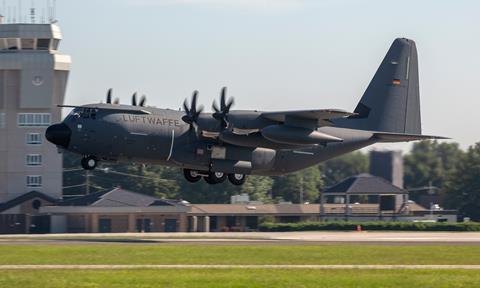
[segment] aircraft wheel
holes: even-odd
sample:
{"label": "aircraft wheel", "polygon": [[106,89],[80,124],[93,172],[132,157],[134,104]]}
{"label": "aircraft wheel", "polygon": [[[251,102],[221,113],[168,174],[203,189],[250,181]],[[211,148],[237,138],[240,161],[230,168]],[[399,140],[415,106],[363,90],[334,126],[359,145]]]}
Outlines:
{"label": "aircraft wheel", "polygon": [[82,167],[86,170],[91,170],[95,169],[98,163],[97,159],[93,156],[87,156],[83,158],[82,157],[81,163]]}
{"label": "aircraft wheel", "polygon": [[197,182],[202,178],[201,175],[199,175],[198,171],[189,169],[185,169],[183,170],[185,179],[190,182],[193,183]]}
{"label": "aircraft wheel", "polygon": [[244,174],[228,174],[228,178],[230,182],[234,185],[243,185],[245,183],[246,179],[246,175]]}
{"label": "aircraft wheel", "polygon": [[209,171],[208,176],[204,177],[204,180],[209,184],[218,184],[224,182],[227,177],[227,176],[225,173],[221,172],[210,172]]}

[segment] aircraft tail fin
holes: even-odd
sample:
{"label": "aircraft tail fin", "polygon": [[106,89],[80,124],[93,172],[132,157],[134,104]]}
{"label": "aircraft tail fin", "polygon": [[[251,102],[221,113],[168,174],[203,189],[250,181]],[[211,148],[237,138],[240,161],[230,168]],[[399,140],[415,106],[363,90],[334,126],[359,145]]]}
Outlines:
{"label": "aircraft tail fin", "polygon": [[340,122],[340,126],[356,129],[420,135],[421,133],[421,123],[419,89],[418,60],[415,41],[403,38],[397,38],[391,46],[362,97],[355,110],[356,115],[344,120]]}

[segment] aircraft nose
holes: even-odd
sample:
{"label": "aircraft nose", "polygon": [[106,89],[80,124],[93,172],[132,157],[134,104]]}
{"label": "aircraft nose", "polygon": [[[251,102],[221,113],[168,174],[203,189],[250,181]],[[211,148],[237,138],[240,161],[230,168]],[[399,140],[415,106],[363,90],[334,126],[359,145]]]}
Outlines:
{"label": "aircraft nose", "polygon": [[55,124],[48,127],[45,133],[45,136],[47,140],[56,145],[60,146],[67,149],[70,141],[71,133],[71,131],[69,127],[63,123],[59,123],[61,124]]}

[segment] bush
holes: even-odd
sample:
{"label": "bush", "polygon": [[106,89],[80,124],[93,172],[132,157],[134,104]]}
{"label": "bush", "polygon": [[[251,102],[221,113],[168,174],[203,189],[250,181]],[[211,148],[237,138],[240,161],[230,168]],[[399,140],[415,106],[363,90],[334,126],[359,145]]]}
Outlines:
{"label": "bush", "polygon": [[358,225],[361,225],[362,230],[375,231],[480,231],[480,223],[473,222],[461,223],[430,223],[408,222],[388,222],[384,221],[370,222],[351,222],[346,221],[342,222],[309,222],[287,223],[275,223],[269,222],[261,223],[259,226],[260,231],[274,231],[278,232],[287,231],[355,231]]}

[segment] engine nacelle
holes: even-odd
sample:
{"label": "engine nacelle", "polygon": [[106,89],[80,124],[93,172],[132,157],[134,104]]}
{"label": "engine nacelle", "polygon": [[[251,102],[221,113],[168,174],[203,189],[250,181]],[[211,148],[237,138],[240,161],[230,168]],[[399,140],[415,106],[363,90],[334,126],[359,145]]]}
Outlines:
{"label": "engine nacelle", "polygon": [[294,145],[307,145],[322,144],[332,142],[342,142],[343,139],[324,133],[314,130],[306,128],[283,125],[271,125],[261,129],[262,136],[271,141],[279,143]]}

